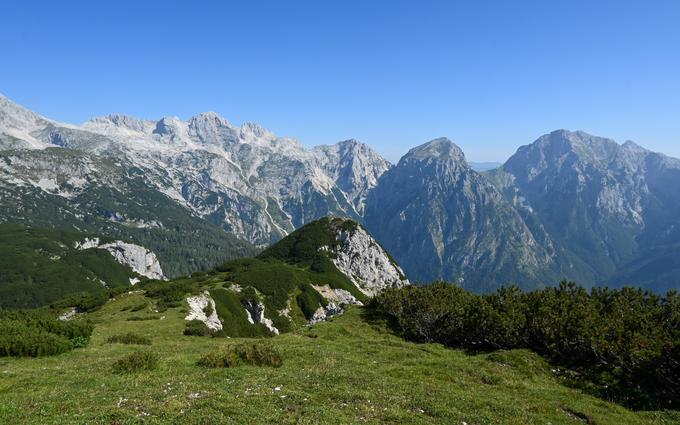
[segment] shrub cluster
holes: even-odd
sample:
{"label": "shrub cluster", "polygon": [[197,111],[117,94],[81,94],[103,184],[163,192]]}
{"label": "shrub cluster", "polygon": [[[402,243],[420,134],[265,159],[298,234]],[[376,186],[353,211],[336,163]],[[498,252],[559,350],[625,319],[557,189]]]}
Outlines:
{"label": "shrub cluster", "polygon": [[146,291],[146,296],[152,298],[158,299],[157,306],[157,311],[162,312],[168,309],[181,306],[182,301],[187,293],[197,292],[199,286],[193,281],[185,279],[181,279],[169,282],[161,281],[152,281],[144,282],[139,286]]}
{"label": "shrub cluster", "polygon": [[109,290],[105,291],[92,293],[79,293],[71,294],[57,301],[53,302],[50,306],[53,310],[59,310],[70,307],[74,307],[79,312],[91,312],[97,310],[102,306],[112,297],[117,295],[122,291],[118,290]]}
{"label": "shrub cluster", "polygon": [[296,297],[296,301],[301,310],[306,318],[309,319],[313,316],[317,309],[322,306],[324,307],[327,305],[327,301],[313,288],[309,285],[305,285],[301,287],[300,294]]}
{"label": "shrub cluster", "polygon": [[187,322],[184,329],[183,334],[187,336],[207,336],[211,334],[210,330],[205,323],[199,320],[192,320]]}
{"label": "shrub cluster", "polygon": [[86,345],[93,330],[93,326],[88,322],[82,320],[62,321],[57,320],[46,311],[34,310],[17,310],[9,311],[0,309],[0,356],[20,356],[35,357],[59,354]]}
{"label": "shrub cluster", "polygon": [[118,374],[133,373],[146,370],[151,370],[155,369],[158,363],[158,355],[150,351],[135,351],[116,361],[114,363],[112,367],[113,372]]}
{"label": "shrub cluster", "polygon": [[200,366],[212,368],[221,368],[232,367],[243,364],[259,366],[280,367],[283,362],[282,357],[278,350],[269,344],[261,343],[253,343],[249,344],[229,345],[207,353],[196,362]]}
{"label": "shrub cluster", "polygon": [[439,283],[423,287],[413,286],[387,291],[373,301],[372,306],[392,319],[403,336],[414,341],[443,343],[448,346],[476,350],[529,348],[558,364],[577,372],[586,381],[596,384],[601,396],[638,408],[659,407],[680,408],[680,297],[675,291],[663,296],[628,288],[617,290],[598,288],[589,291],[570,282],[563,282],[557,287],[522,293],[517,287],[503,288],[492,294],[475,295],[456,286]]}
{"label": "shrub cluster", "polygon": [[127,333],[125,334],[120,334],[111,336],[107,338],[106,342],[109,343],[127,344],[134,345],[151,345],[151,341],[150,339],[137,334],[131,333]]}

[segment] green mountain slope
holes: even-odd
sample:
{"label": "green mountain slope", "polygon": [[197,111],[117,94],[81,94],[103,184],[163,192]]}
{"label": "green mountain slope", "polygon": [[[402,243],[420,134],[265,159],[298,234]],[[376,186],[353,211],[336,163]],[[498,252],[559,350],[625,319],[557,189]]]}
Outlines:
{"label": "green mountain slope", "polygon": [[138,276],[130,268],[117,262],[110,253],[102,249],[77,250],[74,244],[83,240],[86,235],[81,233],[42,229],[25,228],[19,224],[0,224],[0,307],[5,308],[33,307],[44,305],[73,293],[81,292],[100,293],[112,288],[122,288],[130,285],[130,278]]}

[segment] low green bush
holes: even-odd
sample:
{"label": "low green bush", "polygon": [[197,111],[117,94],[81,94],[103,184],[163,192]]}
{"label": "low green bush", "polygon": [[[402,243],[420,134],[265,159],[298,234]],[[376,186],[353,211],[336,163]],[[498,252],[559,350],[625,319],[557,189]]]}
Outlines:
{"label": "low green bush", "polygon": [[89,343],[89,338],[84,337],[80,336],[76,336],[78,337],[75,337],[70,340],[71,346],[73,348],[82,348],[86,347]]}
{"label": "low green bush", "polygon": [[137,312],[142,310],[146,308],[149,305],[145,302],[144,302],[137,304],[130,307],[129,310],[131,312]]}
{"label": "low green bush", "polygon": [[79,312],[91,312],[97,310],[107,302],[112,295],[112,293],[106,292],[100,292],[98,293],[82,293],[72,294],[60,300],[56,301],[50,305],[51,309],[59,310],[70,307],[74,307]]}
{"label": "low green bush", "polygon": [[207,336],[211,334],[210,330],[205,324],[205,323],[199,320],[192,320],[187,322],[184,329],[183,334],[189,336]]}
{"label": "low green bush", "polygon": [[171,282],[159,281],[150,281],[140,284],[140,287],[146,291],[146,296],[160,300],[160,303],[167,307],[179,306],[187,293],[197,292],[198,288],[198,284],[192,280],[186,279],[180,279]]}
{"label": "low green bush", "polygon": [[198,360],[197,364],[202,367],[215,368],[220,368],[233,367],[242,364],[259,366],[280,367],[283,362],[280,352],[271,345],[263,343],[228,345],[210,352],[206,354]]}
{"label": "low green bush", "polygon": [[84,320],[58,321],[48,311],[38,310],[15,310],[9,311],[0,309],[0,356],[22,356],[35,357],[59,354],[69,351],[75,347],[86,345],[93,330],[93,325]]}
{"label": "low green bush", "polygon": [[135,351],[114,362],[112,369],[113,372],[119,374],[135,373],[141,371],[147,371],[155,369],[157,366],[159,358],[157,354],[150,351]]}
{"label": "low green bush", "polygon": [[327,301],[313,288],[309,285],[302,285],[300,293],[296,298],[296,301],[301,310],[306,318],[309,319],[312,317],[319,307],[327,305]]}
{"label": "low green bush", "polygon": [[490,295],[475,295],[454,285],[439,283],[424,287],[411,286],[387,291],[373,300],[371,307],[387,316],[405,338],[421,342],[435,342],[476,351],[487,350],[527,348],[540,354],[550,361],[574,372],[583,383],[589,382],[588,388],[596,387],[600,396],[637,408],[680,408],[680,297],[677,292],[670,292],[664,297],[640,290],[625,288],[621,290],[598,288],[589,291],[570,282],[562,282],[559,286],[524,293],[515,287],[504,288]]}
{"label": "low green bush", "polygon": [[125,334],[120,334],[111,336],[107,338],[106,342],[111,344],[112,343],[124,344],[137,345],[151,345],[151,339],[132,333],[127,333]]}

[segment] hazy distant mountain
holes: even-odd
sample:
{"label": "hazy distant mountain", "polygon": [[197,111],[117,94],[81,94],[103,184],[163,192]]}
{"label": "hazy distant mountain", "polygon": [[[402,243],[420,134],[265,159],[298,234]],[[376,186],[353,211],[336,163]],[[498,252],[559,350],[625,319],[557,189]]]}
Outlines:
{"label": "hazy distant mountain", "polygon": [[501,285],[515,282],[525,287],[533,287],[557,278],[551,272],[551,260],[548,250],[538,243],[514,208],[487,179],[471,169],[460,149],[448,139],[437,139],[409,151],[396,166],[385,173],[367,199],[365,219],[366,227],[395,257],[412,280],[425,282],[437,279],[451,280],[476,290],[489,290]]}
{"label": "hazy distant mountain", "polygon": [[660,290],[680,285],[680,277],[669,270],[678,270],[678,256],[680,244],[680,161],[646,150],[631,142],[620,145],[612,140],[593,136],[585,133],[560,130],[543,136],[530,145],[522,147],[501,168],[488,174],[523,216],[532,228],[547,233],[557,249],[556,259],[564,276],[587,283],[626,284],[642,284]]}

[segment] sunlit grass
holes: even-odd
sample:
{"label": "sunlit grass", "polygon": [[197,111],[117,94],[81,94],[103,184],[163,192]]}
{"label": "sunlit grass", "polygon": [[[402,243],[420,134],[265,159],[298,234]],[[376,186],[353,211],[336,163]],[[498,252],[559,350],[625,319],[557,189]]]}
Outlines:
{"label": "sunlit grass", "polygon": [[[252,343],[256,339],[236,338],[183,337],[184,323],[181,308],[168,309],[158,319],[139,321],[125,320],[135,314],[123,308],[143,301],[141,294],[121,295],[91,316],[97,323],[89,346],[59,356],[36,359],[0,359],[0,423],[174,423],[333,424],[337,423],[482,424],[576,424],[589,420],[599,424],[680,423],[678,413],[634,412],[564,386],[540,357],[528,351],[521,350],[472,355],[435,344],[412,344],[391,334],[383,324],[363,320],[362,309],[354,308],[331,322],[268,339],[266,343],[282,355],[282,365],[275,368],[243,364],[228,368],[208,368],[197,365],[198,359],[229,344]],[[157,368],[129,374],[112,373],[113,363],[141,348],[122,344],[105,344],[108,338],[129,332],[150,339],[153,345],[145,348],[158,356]]]}

